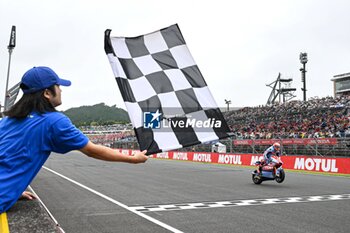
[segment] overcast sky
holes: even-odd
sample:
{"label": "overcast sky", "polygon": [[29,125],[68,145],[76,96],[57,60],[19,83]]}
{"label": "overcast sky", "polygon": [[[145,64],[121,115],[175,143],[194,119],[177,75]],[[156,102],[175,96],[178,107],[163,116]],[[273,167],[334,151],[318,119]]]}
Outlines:
{"label": "overcast sky", "polygon": [[8,46],[11,26],[17,25],[17,42],[12,57],[9,87],[20,81],[23,73],[33,66],[50,66],[61,77],[72,81],[72,87],[62,87],[63,104],[58,109],[63,110],[84,105],[91,105],[103,102],[110,106],[115,104],[125,109],[124,104],[103,47],[105,29],[112,29],[112,36],[136,36],[151,32],[178,23],[187,44],[217,103],[221,106],[225,106],[224,99],[230,99],[234,107],[265,105],[271,91],[266,85],[274,81],[280,72],[284,78],[293,78],[292,87],[297,88],[295,99],[303,99],[299,56],[300,52],[307,52],[309,60],[307,64],[307,98],[316,96],[323,97],[333,95],[332,79],[334,75],[350,72],[350,0],[232,0],[202,1],[180,0],[175,1],[159,0],[97,0],[0,0],[0,102],[4,103],[4,97],[8,60]]}

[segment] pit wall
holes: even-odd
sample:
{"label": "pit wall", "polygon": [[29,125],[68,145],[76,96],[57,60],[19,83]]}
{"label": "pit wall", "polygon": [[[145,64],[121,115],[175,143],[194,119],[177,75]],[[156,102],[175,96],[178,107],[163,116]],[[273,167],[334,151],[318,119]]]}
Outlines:
{"label": "pit wall", "polygon": [[[256,154],[235,154],[217,153],[195,152],[180,152],[172,151],[168,152],[164,152],[148,156],[154,158],[188,161],[206,163],[223,164],[232,165],[253,166],[256,161],[262,159],[263,157]],[[350,174],[350,158],[343,158],[308,156],[280,156],[283,162],[283,166],[285,169],[298,170],[320,172],[324,173],[345,174]],[[131,155],[138,150],[120,149],[116,149],[124,154]]]}

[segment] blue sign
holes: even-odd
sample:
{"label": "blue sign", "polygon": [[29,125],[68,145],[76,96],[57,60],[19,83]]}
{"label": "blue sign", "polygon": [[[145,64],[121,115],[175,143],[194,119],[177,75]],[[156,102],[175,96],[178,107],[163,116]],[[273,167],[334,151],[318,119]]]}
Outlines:
{"label": "blue sign", "polygon": [[149,128],[156,129],[161,127],[161,124],[160,120],[161,112],[160,114],[158,109],[156,112],[144,112],[144,128]]}

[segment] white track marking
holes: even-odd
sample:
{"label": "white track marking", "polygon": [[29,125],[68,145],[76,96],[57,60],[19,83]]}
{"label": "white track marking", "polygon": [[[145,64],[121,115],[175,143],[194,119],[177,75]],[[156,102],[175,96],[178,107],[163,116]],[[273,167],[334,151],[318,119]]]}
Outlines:
{"label": "white track marking", "polygon": [[44,166],[43,167],[43,168],[52,173],[59,176],[64,179],[69,181],[77,185],[82,188],[91,192],[115,204],[137,215],[146,219],[151,222],[156,224],[172,232],[181,233],[183,232],[179,230],[162,222],[132,208],[103,194],[84,185],[61,174],[55,171]]}
{"label": "white track marking", "polygon": [[33,189],[31,186],[28,186],[29,190],[35,195],[37,200],[41,203],[42,206],[45,210],[49,216],[54,222],[56,226],[61,232],[61,233],[65,233],[63,229],[61,227],[57,220],[56,220],[52,214],[43,202],[38,195]]}
{"label": "white track marking", "polygon": [[191,203],[172,204],[160,205],[137,206],[129,207],[129,208],[136,210],[134,211],[145,212],[170,211],[179,210],[202,209],[207,208],[235,207],[262,205],[277,204],[297,203],[318,202],[332,201],[341,200],[350,200],[350,194],[337,194],[335,195],[323,195],[311,196],[291,197],[287,197],[264,199],[240,200],[211,202]]}

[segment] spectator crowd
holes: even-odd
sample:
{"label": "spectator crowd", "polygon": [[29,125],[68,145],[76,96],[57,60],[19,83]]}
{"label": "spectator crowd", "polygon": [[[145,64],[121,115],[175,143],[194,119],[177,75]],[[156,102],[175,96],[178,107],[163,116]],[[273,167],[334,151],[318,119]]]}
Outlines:
{"label": "spectator crowd", "polygon": [[329,97],[319,98],[313,98],[307,101],[291,101],[286,103],[254,107],[247,107],[232,111],[225,112],[224,116],[231,130],[238,139],[260,139],[283,138],[315,138],[338,137],[350,137],[350,97],[343,96],[338,98]]}
{"label": "spectator crowd", "polygon": [[98,144],[103,144],[107,146],[109,146],[114,143],[118,141],[124,141],[126,142],[135,140],[134,132],[131,124],[114,124],[116,125],[96,126],[84,126],[80,127],[80,128],[84,134],[88,136],[91,141]]}
{"label": "spectator crowd", "polygon": [[[224,112],[224,116],[235,138],[240,139],[252,139],[293,138],[315,138],[350,137],[350,97],[345,96],[337,98],[329,97],[319,98],[315,97],[307,101],[300,101],[296,100],[287,102],[282,104],[276,103],[272,105],[268,105],[253,107],[246,107],[236,110]],[[106,143],[110,144],[117,141],[125,141],[123,142],[135,141],[135,137],[132,125],[117,125],[107,126],[84,126],[80,128],[91,140],[97,143]]]}

